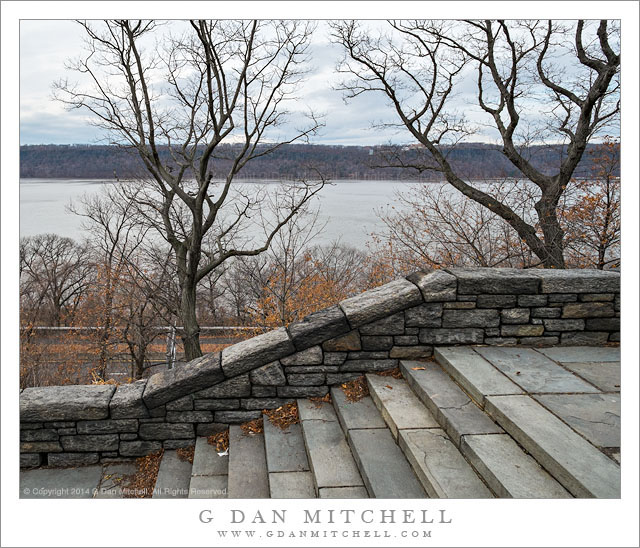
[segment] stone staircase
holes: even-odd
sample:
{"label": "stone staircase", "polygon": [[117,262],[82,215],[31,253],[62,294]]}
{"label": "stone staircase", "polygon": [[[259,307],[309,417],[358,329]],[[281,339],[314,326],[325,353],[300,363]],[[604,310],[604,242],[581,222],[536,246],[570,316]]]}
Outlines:
{"label": "stone staircase", "polygon": [[[620,496],[620,466],[615,460],[615,441],[602,442],[603,431],[592,425],[601,422],[589,414],[615,415],[615,404],[619,405],[619,385],[611,384],[617,349],[582,356],[579,350],[471,347],[437,348],[434,361],[400,361],[403,378],[366,374],[370,395],[352,404],[340,388],[331,388],[332,403],[298,400],[300,422],[283,431],[264,418],[264,433],[246,435],[237,424],[230,427],[228,454],[219,455],[204,437],[197,437],[193,465],[180,460],[174,451],[165,451],[160,467],[154,497],[229,498],[560,498],[581,497],[616,498]],[[565,354],[553,356],[554,350],[561,350]]]}

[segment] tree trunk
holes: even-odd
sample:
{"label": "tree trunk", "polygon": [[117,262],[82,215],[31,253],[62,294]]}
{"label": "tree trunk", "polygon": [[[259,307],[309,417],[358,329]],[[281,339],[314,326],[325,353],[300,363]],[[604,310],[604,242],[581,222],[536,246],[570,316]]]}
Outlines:
{"label": "tree trunk", "polygon": [[544,251],[544,256],[540,256],[540,253],[536,251],[536,253],[542,261],[545,268],[561,269],[565,269],[564,252],[564,232],[559,224],[556,212],[557,204],[545,200],[543,194],[543,199],[536,203],[535,207],[538,214],[540,226],[543,233]]}
{"label": "tree trunk", "polygon": [[181,297],[181,317],[183,325],[183,332],[181,337],[183,341],[186,362],[202,356],[202,352],[199,341],[199,336],[200,330],[196,314],[196,291],[195,282],[191,284],[191,280],[187,279],[183,282]]}

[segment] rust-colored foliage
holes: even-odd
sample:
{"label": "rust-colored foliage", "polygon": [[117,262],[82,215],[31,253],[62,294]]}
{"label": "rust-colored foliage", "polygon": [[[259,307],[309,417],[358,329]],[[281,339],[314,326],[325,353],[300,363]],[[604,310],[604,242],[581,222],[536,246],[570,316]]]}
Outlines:
{"label": "rust-colored foliage", "polygon": [[342,384],[341,387],[347,399],[352,402],[356,402],[360,400],[369,395],[369,390],[367,382],[365,376],[361,376],[351,381]]}
{"label": "rust-colored foliage", "polygon": [[195,451],[195,444],[190,446],[176,449],[176,453],[179,459],[186,462],[193,464],[194,457]]}
{"label": "rust-colored foliage", "polygon": [[403,377],[399,367],[394,368],[383,371],[377,372],[376,374],[380,376],[388,376],[392,377],[396,379],[402,379]]}
{"label": "rust-colored foliage", "polygon": [[161,450],[152,454],[136,459],[137,467],[136,473],[126,478],[123,488],[123,496],[126,498],[150,498],[152,497],[160,465],[164,450]]}
{"label": "rust-colored foliage", "polygon": [[271,410],[263,410],[263,414],[267,416],[271,424],[284,430],[290,427],[291,425],[299,423],[299,416],[298,407],[296,402],[292,402]]}
{"label": "rust-colored foliage", "polygon": [[207,437],[207,442],[214,447],[218,453],[226,452],[229,447],[229,430],[227,429]]}
{"label": "rust-colored foliage", "polygon": [[252,435],[261,433],[264,431],[263,418],[258,418],[244,423],[240,425],[242,432],[246,435]]}

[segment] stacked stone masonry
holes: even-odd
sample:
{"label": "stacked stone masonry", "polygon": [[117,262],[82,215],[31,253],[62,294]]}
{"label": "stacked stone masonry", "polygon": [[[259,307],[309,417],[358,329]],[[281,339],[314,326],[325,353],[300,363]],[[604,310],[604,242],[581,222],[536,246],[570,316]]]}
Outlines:
{"label": "stacked stone masonry", "polygon": [[451,269],[415,273],[313,314],[285,328],[279,328],[138,382],[119,386],[101,385],[27,388],[20,393],[21,459],[22,466],[91,464],[118,457],[138,457],[158,450],[194,445],[196,436],[207,436],[236,423],[259,418],[263,409],[276,408],[299,397],[325,397],[331,385],[340,384],[368,372],[383,371],[397,366],[400,359],[420,360],[432,356],[434,346],[471,344],[544,346],[551,345],[599,345],[620,340],[620,274],[593,270]]}

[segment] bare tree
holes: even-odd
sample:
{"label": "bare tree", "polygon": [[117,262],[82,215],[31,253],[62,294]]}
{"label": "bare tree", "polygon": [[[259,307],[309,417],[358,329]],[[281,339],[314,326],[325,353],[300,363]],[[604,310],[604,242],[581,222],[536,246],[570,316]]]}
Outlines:
{"label": "bare tree", "polygon": [[[410,165],[420,171],[442,172],[446,181],[467,197],[487,208],[506,221],[546,267],[563,268],[565,264],[563,245],[564,235],[557,213],[558,204],[591,138],[607,124],[615,122],[619,113],[619,80],[620,54],[615,51],[619,44],[619,24],[603,21],[595,24],[583,22],[495,21],[389,21],[390,33],[376,36],[355,22],[336,22],[332,24],[334,40],[345,48],[345,56],[338,69],[347,75],[342,88],[350,98],[369,92],[386,94],[400,122],[424,148],[424,158]],[[539,187],[540,194],[535,206],[537,222],[530,222],[494,196],[463,180],[448,161],[447,153],[460,141],[469,137],[476,129],[451,104],[461,79],[475,78],[479,111],[488,117],[502,144],[502,152],[527,180]],[[554,173],[540,171],[527,155],[527,144],[533,141],[546,143],[559,140],[566,146]]]}
{"label": "bare tree", "polygon": [[[69,67],[89,78],[90,86],[83,88],[63,79],[54,85],[55,96],[70,108],[82,108],[92,113],[98,125],[110,131],[114,143],[131,148],[140,156],[146,170],[144,191],[137,193],[138,215],[162,235],[173,251],[180,290],[180,312],[186,358],[190,360],[201,355],[196,307],[196,290],[199,282],[231,257],[257,255],[268,248],[273,238],[298,212],[302,204],[321,189],[324,182],[298,184],[302,191],[299,201],[280,211],[272,231],[261,244],[244,240],[245,245],[230,242],[229,237],[260,208],[259,200],[249,192],[232,194],[232,182],[247,162],[276,150],[283,144],[305,139],[316,131],[320,124],[311,114],[307,126],[284,138],[276,132],[286,119],[287,107],[304,75],[307,45],[314,26],[309,23],[298,21],[191,21],[181,36],[161,35],[157,51],[144,47],[159,29],[156,21],[107,21],[99,28],[86,22],[80,22],[87,35],[87,54]],[[213,185],[212,166],[217,163],[228,167],[227,175],[219,185]],[[224,142],[234,146],[219,147]]]}

